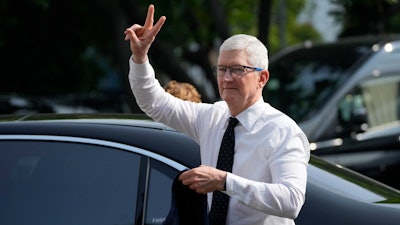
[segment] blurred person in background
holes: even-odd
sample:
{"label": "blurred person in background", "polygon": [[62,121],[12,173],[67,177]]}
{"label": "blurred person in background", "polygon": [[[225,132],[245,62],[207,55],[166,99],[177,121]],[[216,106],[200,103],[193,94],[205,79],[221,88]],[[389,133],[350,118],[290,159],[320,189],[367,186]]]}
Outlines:
{"label": "blurred person in background", "polygon": [[174,80],[170,80],[164,88],[166,92],[170,93],[174,96],[187,101],[190,101],[198,103],[202,102],[201,100],[201,96],[197,90],[192,84],[184,82],[179,82]]}

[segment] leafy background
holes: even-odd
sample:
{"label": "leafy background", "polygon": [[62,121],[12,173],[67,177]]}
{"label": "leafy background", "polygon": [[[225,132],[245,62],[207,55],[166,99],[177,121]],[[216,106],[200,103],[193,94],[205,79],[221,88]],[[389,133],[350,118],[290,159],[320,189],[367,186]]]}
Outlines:
{"label": "leafy background", "polygon": [[[148,4],[153,3],[156,7],[156,20],[162,15],[167,16],[167,21],[151,49],[150,59],[157,72],[157,76],[162,84],[172,79],[194,84],[199,90],[205,103],[218,100],[217,85],[210,69],[215,62],[219,43],[231,35],[238,33],[247,33],[257,36],[269,49],[271,55],[286,47],[306,41],[323,41],[320,33],[309,23],[299,23],[297,18],[306,5],[306,0],[276,1],[258,0],[202,0],[166,0],[158,1],[116,0],[71,0],[67,1],[49,0],[0,0],[0,92],[22,94],[45,97],[65,96],[69,94],[105,94],[111,101],[121,98],[128,102],[128,111],[136,112],[140,111],[135,104],[127,80],[129,52],[129,44],[124,41],[123,30],[135,23],[142,24],[145,18]],[[399,1],[395,0],[328,0],[337,7],[329,13],[343,27],[337,38],[357,35],[398,33],[400,28]],[[315,4],[315,0],[310,0],[309,5]],[[313,6],[307,13],[313,13]]]}

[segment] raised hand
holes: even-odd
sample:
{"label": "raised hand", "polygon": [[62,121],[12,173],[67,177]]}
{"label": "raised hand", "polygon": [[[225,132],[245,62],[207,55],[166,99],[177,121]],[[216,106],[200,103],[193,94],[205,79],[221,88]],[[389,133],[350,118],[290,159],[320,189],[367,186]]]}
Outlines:
{"label": "raised hand", "polygon": [[138,25],[140,24],[135,24],[125,30],[124,35],[125,33],[125,41],[129,40],[134,62],[140,64],[146,62],[147,58],[148,51],[156,36],[165,22],[166,18],[165,16],[160,17],[156,24],[153,26],[154,20],[154,5],[149,5],[146,20],[144,26]]}

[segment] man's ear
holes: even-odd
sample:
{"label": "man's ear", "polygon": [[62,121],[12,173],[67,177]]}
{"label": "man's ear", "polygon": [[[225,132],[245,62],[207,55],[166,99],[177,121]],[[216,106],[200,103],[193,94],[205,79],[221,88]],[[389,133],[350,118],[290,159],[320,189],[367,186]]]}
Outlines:
{"label": "man's ear", "polygon": [[260,73],[259,80],[259,84],[261,87],[262,89],[265,86],[269,79],[269,71],[267,70],[262,70]]}

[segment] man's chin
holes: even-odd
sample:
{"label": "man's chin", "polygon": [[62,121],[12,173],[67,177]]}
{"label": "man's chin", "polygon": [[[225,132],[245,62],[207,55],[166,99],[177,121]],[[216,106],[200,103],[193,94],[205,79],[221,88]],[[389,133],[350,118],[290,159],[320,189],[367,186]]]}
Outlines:
{"label": "man's chin", "polygon": [[221,96],[222,99],[227,102],[232,101],[234,101],[235,97],[232,95],[225,94]]}

